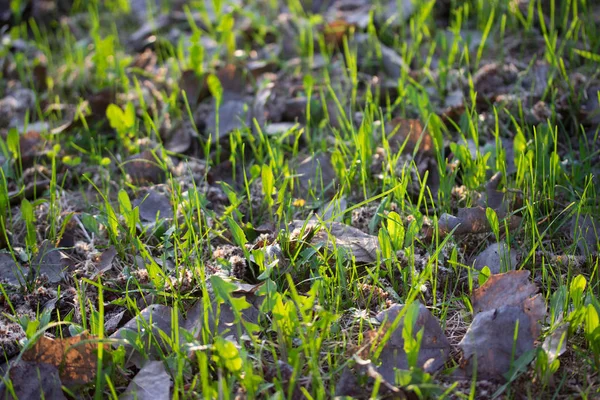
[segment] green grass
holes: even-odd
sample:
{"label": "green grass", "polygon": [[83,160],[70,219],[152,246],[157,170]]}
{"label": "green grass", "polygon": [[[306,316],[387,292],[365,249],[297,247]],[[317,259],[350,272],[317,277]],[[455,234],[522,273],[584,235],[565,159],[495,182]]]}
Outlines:
{"label": "green grass", "polygon": [[[228,2],[193,1],[176,17],[179,34],[172,38],[168,28],[156,32],[152,47],[157,68],[145,71],[129,38],[138,25],[127,1],[75,2],[70,22],[19,21],[5,35],[0,57],[15,70],[0,73],[0,93],[12,93],[15,84],[34,91],[35,103],[15,119],[16,126],[0,126],[1,173],[0,188],[0,244],[20,268],[31,267],[45,239],[69,256],[68,273],[59,283],[24,274],[22,286],[1,282],[0,329],[18,331],[12,342],[2,342],[6,362],[23,357],[45,332],[59,339],[87,331],[94,342],[95,370],[87,384],[63,388],[75,398],[118,398],[140,370],[129,356],[162,361],[171,383],[171,398],[333,398],[346,367],[358,368],[368,356],[376,365],[390,333],[372,318],[393,303],[406,304],[402,332],[410,369],[399,372],[396,386],[421,398],[486,398],[490,395],[512,398],[595,398],[600,395],[598,243],[583,251],[571,234],[571,221],[600,217],[597,189],[600,168],[599,125],[580,112],[591,101],[582,94],[599,76],[598,8],[588,0],[536,1],[519,8],[511,1],[451,0],[447,29],[440,24],[443,1],[414,1],[414,14],[399,25],[390,20],[379,20],[378,3],[364,29],[342,25],[345,34],[334,42],[324,27],[326,17],[305,12],[299,1],[288,1],[289,22],[273,23],[280,1],[231,7]],[[487,385],[473,378],[457,379],[452,372],[460,369],[459,341],[472,320],[471,292],[489,278],[489,270],[474,271],[471,260],[491,243],[506,243],[518,253],[517,269],[529,270],[548,308],[539,342],[561,328],[566,330],[566,352],[557,358],[539,347],[514,362],[506,382]],[[227,63],[246,73],[244,95],[266,88],[265,76],[252,77],[245,66],[256,60],[267,62],[280,75],[271,89],[276,95],[271,111],[295,98],[303,98],[294,127],[274,136],[258,119],[226,133],[218,129],[237,117],[225,115],[235,78],[219,75]],[[453,353],[443,368],[432,375],[415,363],[422,340],[412,329],[420,301],[427,306],[451,342]],[[502,207],[483,204],[490,232],[462,234],[443,231],[446,216],[479,204],[492,175],[501,172]],[[335,231],[334,221],[360,229],[377,240],[378,251],[349,253]],[[194,132],[185,155],[169,151],[167,131],[186,122]],[[501,90],[497,80],[489,84],[476,73],[495,61],[510,91],[492,102],[485,92]],[[150,186],[168,199],[156,218],[145,218],[142,203]],[[207,136],[197,124],[198,99],[205,114],[213,113],[217,132]],[[372,379],[362,385],[367,397],[384,397],[387,383]],[[28,125],[48,123],[33,146],[22,139]],[[445,109],[445,102],[458,90],[464,95],[464,110]],[[150,304],[169,306],[147,322],[139,315]],[[413,137],[399,140],[409,118],[421,121]],[[38,50],[32,55],[8,50],[21,40]],[[295,54],[262,56],[274,42]],[[114,247],[115,254],[107,269],[99,272],[101,256]],[[307,171],[310,181],[297,175],[308,155],[316,160]],[[139,323],[117,337],[112,334],[137,316]],[[147,21],[159,21],[158,11],[169,12],[170,2],[163,2]],[[45,63],[48,76],[40,83],[33,69]],[[402,57],[403,67],[386,58],[387,49]],[[184,73],[197,82],[198,89],[181,84]],[[157,184],[137,181],[137,174],[149,174]],[[9,393],[15,385],[7,372],[3,380]],[[131,156],[148,154],[141,168]],[[394,117],[403,117],[403,126],[390,127]],[[28,188],[45,179],[49,183],[34,191]]]}

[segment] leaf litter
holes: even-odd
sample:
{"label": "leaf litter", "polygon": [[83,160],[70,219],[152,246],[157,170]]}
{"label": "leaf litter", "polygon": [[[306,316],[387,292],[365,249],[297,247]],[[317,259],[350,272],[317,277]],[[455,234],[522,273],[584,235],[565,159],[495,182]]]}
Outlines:
{"label": "leaf litter", "polygon": [[[268,381],[265,393],[274,394],[279,385],[294,398],[317,389],[316,378],[326,378],[327,391],[367,398],[377,386],[381,395],[412,399],[418,386],[401,385],[396,376],[440,382],[469,378],[476,369],[477,393],[485,393],[487,380],[504,381],[518,368],[521,377],[532,377],[533,368],[525,369],[546,327],[546,305],[536,285],[545,290],[537,265],[585,271],[597,255],[596,214],[590,209],[528,253],[531,238],[518,227],[530,223],[522,193],[511,185],[531,178],[522,160],[536,160],[540,180],[547,167],[564,175],[597,159],[597,148],[578,160],[581,144],[560,136],[573,125],[591,131],[597,126],[598,80],[572,57],[558,75],[538,30],[547,17],[535,14],[528,37],[505,36],[501,47],[469,22],[455,32],[446,2],[436,1],[432,12],[411,1],[341,1],[298,2],[298,6],[254,4],[206,4],[202,12],[177,2],[169,13],[134,5],[127,24],[117,17],[119,44],[111,56],[124,69],[101,78],[102,47],[114,39],[88,36],[89,9],[70,14],[58,7],[51,13],[63,28],[94,52],[81,66],[60,68],[45,59],[46,46],[11,37],[2,30],[0,101],[1,164],[7,184],[0,192],[3,225],[0,276],[3,314],[23,319],[1,320],[0,331],[11,337],[1,344],[7,360],[16,355],[36,327],[39,309],[68,320],[76,330],[96,316],[97,291],[85,279],[105,284],[104,333],[115,339],[114,355],[126,348],[128,373],[116,368],[117,392],[126,398],[171,397],[171,389],[194,391],[198,376],[186,363],[182,389],[170,373],[173,336],[178,328],[185,346],[206,352],[212,380],[225,374],[241,396],[251,395],[256,372]],[[13,364],[9,374],[19,396],[63,398],[61,384],[94,382],[98,343],[53,327]],[[423,328],[416,366],[410,367],[404,318],[392,331],[390,323],[408,305],[400,303],[416,290],[420,301],[412,338]],[[563,322],[547,336],[542,347],[553,361],[570,349]],[[107,118],[108,109],[129,107],[133,104],[136,126],[126,137]],[[87,183],[103,188],[118,214],[112,227],[106,206],[86,194],[78,205],[73,200]],[[115,193],[124,184],[140,214],[136,227],[118,210]],[[436,45],[410,48],[416,39],[408,28],[420,30],[426,16],[445,28],[423,36]],[[315,328],[329,357],[307,358],[304,333]],[[524,140],[534,128],[541,139],[552,120],[562,127],[556,145]],[[396,236],[386,242],[385,222],[391,210],[402,215],[402,241]],[[476,64],[446,65],[447,52],[456,42]],[[35,232],[17,217],[23,197],[35,204]],[[480,272],[487,266],[492,275],[477,277],[484,284],[470,292],[469,266]],[[273,192],[265,194],[262,166],[267,164],[274,176]],[[384,346],[379,355],[359,348],[364,337]],[[373,128],[360,144],[349,134],[362,126]],[[489,220],[488,207],[497,215],[501,237],[490,238],[496,227]],[[556,204],[575,201],[556,184]],[[11,12],[0,12],[0,26],[16,24]],[[550,231],[556,227],[537,214],[534,223]],[[85,365],[75,372],[64,366],[68,357]],[[475,185],[470,180],[475,164],[485,162]],[[343,324],[352,309],[362,326]],[[138,234],[159,219],[162,227],[147,235]],[[32,10],[21,10],[43,23],[36,1]],[[128,89],[107,80],[117,75],[128,82]],[[434,266],[425,284],[414,278]],[[236,373],[241,356],[252,368]],[[558,210],[539,208],[552,222]],[[20,82],[23,70],[32,72],[31,82]],[[439,238],[446,241],[437,253],[431,246]],[[363,201],[388,189],[387,198]],[[201,352],[189,351],[189,360],[201,360]],[[227,275],[243,279],[235,281],[210,279]],[[439,372],[453,368],[458,372],[451,378]],[[395,186],[408,173],[409,186]],[[504,153],[506,177],[498,171]],[[472,316],[463,303],[471,295]],[[235,355],[223,362],[223,348]],[[266,25],[253,14],[275,20]],[[32,247],[25,239],[35,237],[40,243]],[[342,331],[344,348],[335,347]],[[469,158],[458,157],[464,144]],[[336,353],[335,368],[326,360]],[[437,232],[429,223],[438,216]],[[580,254],[566,254],[568,245]]]}

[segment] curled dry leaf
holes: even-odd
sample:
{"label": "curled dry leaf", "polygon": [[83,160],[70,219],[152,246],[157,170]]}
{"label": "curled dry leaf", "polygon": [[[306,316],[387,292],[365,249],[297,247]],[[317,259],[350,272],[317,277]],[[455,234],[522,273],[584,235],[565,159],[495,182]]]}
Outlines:
{"label": "curled dry leaf", "polygon": [[30,348],[23,353],[23,360],[52,365],[58,369],[62,383],[66,385],[81,385],[92,381],[96,375],[97,369],[97,358],[98,344],[92,336],[85,333],[77,336],[61,339],[53,339],[43,336]]}
{"label": "curled dry leaf", "polygon": [[461,365],[463,372],[470,376],[474,371],[475,365],[477,369],[477,379],[504,380],[506,374],[517,359],[534,348],[540,333],[540,323],[546,316],[546,306],[541,295],[537,294],[537,287],[528,282],[529,271],[512,271],[504,274],[494,275],[480,288],[475,290],[472,300],[475,316],[465,335],[459,344],[463,352],[463,361]]}
{"label": "curled dry leaf", "polygon": [[162,361],[147,361],[131,382],[123,395],[119,397],[122,400],[166,400],[170,399],[170,387],[172,383],[171,377],[167,372]]}
{"label": "curled dry leaf", "polygon": [[492,274],[497,274],[515,269],[517,264],[517,253],[504,242],[499,243],[493,243],[478,255],[474,258],[474,268],[480,272],[486,265]]}
{"label": "curled dry leaf", "polygon": [[[312,237],[310,243],[314,246],[320,248],[326,247],[330,252],[335,248],[339,250],[345,251],[348,256],[353,255],[357,264],[367,264],[376,262],[379,248],[378,238],[372,235],[365,233],[358,229],[339,222],[329,222],[320,227],[316,221],[309,221],[305,227],[305,231],[317,230]],[[296,220],[290,224],[290,230],[302,229],[306,221]]]}
{"label": "curled dry leaf", "polygon": [[[127,340],[133,337],[137,337],[139,333],[148,353],[151,358],[157,356],[160,351],[153,343],[158,343],[160,349],[166,345],[159,332],[163,332],[167,337],[171,337],[171,318],[172,308],[164,305],[153,304],[144,309],[133,319],[128,322],[116,332],[110,336],[113,339],[123,339]],[[131,353],[130,361],[140,368],[143,363],[143,356],[136,352],[133,347],[127,343],[124,346],[127,351]],[[150,340],[149,334],[153,335],[155,340]],[[179,319],[185,325],[185,319]]]}
{"label": "curled dry leaf", "polygon": [[[424,305],[419,304],[419,313],[414,328],[413,332],[416,333],[422,329],[424,330],[423,336],[418,356],[417,365],[426,372],[431,373],[435,372],[442,368],[449,356],[451,348],[449,343],[440,326],[439,322]],[[392,333],[388,341],[385,343],[384,348],[379,358],[380,364],[377,369],[382,376],[388,381],[394,383],[395,369],[408,369],[409,367],[407,356],[404,347],[403,329],[404,323],[404,316],[402,319],[398,326]],[[385,324],[384,332],[391,327],[404,305],[395,304],[387,310],[378,314],[376,319]]]}
{"label": "curled dry leaf", "polygon": [[566,346],[568,335],[568,329],[570,325],[568,322],[557,327],[551,334],[547,336],[542,345],[543,350],[547,353],[548,357],[548,362],[551,363],[560,356],[566,352]]}
{"label": "curled dry leaf", "polygon": [[192,145],[193,138],[198,136],[196,130],[190,121],[180,121],[168,132],[168,136],[165,141],[164,146],[166,150],[176,153],[184,153],[188,151]]}

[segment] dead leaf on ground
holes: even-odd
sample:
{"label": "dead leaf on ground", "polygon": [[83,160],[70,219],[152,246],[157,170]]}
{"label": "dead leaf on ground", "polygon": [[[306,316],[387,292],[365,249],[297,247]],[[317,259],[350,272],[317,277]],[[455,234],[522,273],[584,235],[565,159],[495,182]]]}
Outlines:
{"label": "dead leaf on ground", "polygon": [[[28,362],[22,360],[10,366],[9,378],[12,383],[17,399],[39,399],[43,398],[60,400],[67,399],[62,390],[58,369],[53,365],[40,362]],[[0,382],[0,398],[5,399],[11,399],[13,398],[6,389]]]}
{"label": "dead leaf on ground", "polygon": [[506,63],[490,63],[482,66],[473,76],[473,82],[474,88],[478,95],[477,101],[483,104],[489,102],[494,103],[499,96],[510,93],[518,80],[518,69],[514,64]]}
{"label": "dead leaf on ground", "polygon": [[[391,48],[379,42],[377,38],[365,33],[354,35],[354,39],[350,43],[350,49],[356,48],[358,57],[358,69],[362,72],[374,74],[380,74],[382,69],[386,76],[393,79],[398,79],[402,76],[402,71],[408,71],[410,68],[399,54]],[[379,53],[377,50],[379,47]]]}
{"label": "dead leaf on ground", "polygon": [[0,100],[0,128],[5,128],[18,127],[22,126],[25,116],[28,112],[35,116],[36,95],[32,90],[23,88],[14,90],[5,97]]}
{"label": "dead leaf on ground", "polygon": [[499,243],[494,243],[489,246],[474,258],[474,268],[480,272],[485,266],[489,267],[491,274],[497,274],[515,269],[517,264],[517,253],[504,242]]}
{"label": "dead leaf on ground", "polygon": [[405,399],[409,398],[410,393],[404,392],[402,388],[395,387],[392,382],[387,381],[377,369],[373,363],[367,360],[363,360],[355,354],[354,359],[356,362],[353,368],[345,368],[341,376],[336,385],[335,394],[336,398],[347,396],[354,398],[364,399],[371,398],[372,388],[376,383],[379,384],[379,395],[385,395],[385,398],[400,399]]}
{"label": "dead leaf on ground", "polygon": [[92,340],[93,337],[85,333],[77,336],[61,339],[53,339],[43,336],[30,348],[24,352],[22,360],[53,365],[59,370],[62,383],[68,385],[82,385],[90,382],[95,378],[97,370],[97,357],[98,343]]}
{"label": "dead leaf on ground", "polygon": [[176,153],[182,154],[188,151],[192,145],[193,139],[199,136],[193,124],[189,121],[180,120],[174,125],[167,134],[168,137],[164,138],[164,148],[169,151]]}
{"label": "dead leaf on ground", "polygon": [[20,136],[19,141],[21,162],[24,169],[32,167],[37,159],[45,154],[44,147],[45,142],[38,131],[29,129],[28,131]]}
{"label": "dead leaf on ground", "polygon": [[149,190],[145,195],[138,198],[133,201],[133,206],[138,207],[140,219],[147,222],[155,222],[157,218],[162,219],[168,219],[173,218],[173,210],[170,199],[166,194],[159,193],[154,190]]}
{"label": "dead leaf on ground", "polygon": [[517,305],[521,304],[527,299],[537,294],[538,290],[537,286],[529,282],[530,272],[526,270],[521,270],[517,271],[511,271],[501,274],[495,274],[490,276],[484,285],[474,290],[472,297],[472,306],[475,314],[484,311],[495,309],[505,305]]}
{"label": "dead leaf on ground", "polygon": [[335,189],[336,174],[334,170],[333,165],[329,156],[325,154],[315,154],[314,156],[302,157],[296,160],[294,169],[296,173],[298,181],[294,191],[296,197],[307,199],[309,192],[312,190],[318,195],[322,193],[331,194]]}
{"label": "dead leaf on ground", "polygon": [[583,114],[585,123],[591,126],[597,126],[600,122],[600,106],[599,102],[600,90],[600,85],[596,85],[588,87],[586,94],[582,107],[581,112]]}
{"label": "dead leaf on ground", "polygon": [[210,94],[206,79],[206,75],[199,76],[194,70],[190,70],[183,71],[179,81],[179,87],[181,91],[185,92],[185,97],[191,109],[194,109],[199,102],[210,96]]}
{"label": "dead leaf on ground", "polygon": [[217,114],[216,103],[215,99],[209,102],[205,102],[199,105],[194,114],[194,119],[200,131],[206,135],[211,137],[211,142],[215,143],[221,140],[228,138],[229,133],[237,129],[242,130],[251,126],[252,116],[252,100],[246,96],[232,91],[224,90]]}
{"label": "dead leaf on ground", "polygon": [[100,256],[95,266],[96,266],[97,273],[102,273],[107,271],[112,268],[113,264],[113,260],[116,258],[117,252],[114,246],[111,246],[103,252]]}
{"label": "dead leaf on ground", "polygon": [[574,216],[571,222],[571,237],[583,255],[596,254],[598,253],[598,244],[600,241],[600,222],[595,218],[588,214],[581,214]]}
{"label": "dead leaf on ground", "polygon": [[429,156],[433,156],[434,150],[433,140],[428,130],[426,130],[418,119],[406,119],[397,117],[393,119],[385,129],[391,135],[388,140],[391,150],[395,152],[399,151],[402,146],[406,142],[403,152],[411,155],[416,148],[418,152]]}
{"label": "dead leaf on ground", "polygon": [[148,361],[131,381],[126,390],[119,398],[122,400],[166,400],[170,399],[170,389],[172,382],[171,376],[167,372],[162,361]]}
{"label": "dead leaf on ground", "polygon": [[[438,321],[424,305],[419,304],[419,313],[414,326],[414,331],[415,335],[419,330],[424,329],[423,337],[419,351],[417,365],[426,372],[431,373],[438,371],[447,361],[450,353],[451,347]],[[395,369],[400,369],[405,370],[409,369],[408,359],[404,347],[404,340],[402,332],[404,325],[404,316],[398,326],[391,334],[390,338],[385,344],[379,358],[380,365],[376,368],[384,378],[391,383],[395,383]],[[383,332],[391,327],[391,325],[404,307],[404,305],[395,304],[387,310],[378,314],[375,319],[386,325]]]}
{"label": "dead leaf on ground", "polygon": [[[334,248],[344,251],[349,256],[353,255],[357,264],[367,264],[376,262],[379,248],[378,238],[363,232],[357,228],[338,222],[328,222],[315,233],[310,241],[311,245],[321,248],[326,247],[331,253]],[[315,230],[318,226],[318,221],[309,221],[295,220],[289,226],[290,230],[300,230],[306,224],[305,231]]]}
{"label": "dead leaf on ground", "polygon": [[165,173],[158,163],[158,162],[152,151],[146,150],[141,153],[130,157],[129,157],[123,165],[124,170],[135,184],[152,183],[162,183],[166,178]]}
{"label": "dead leaf on ground", "polygon": [[107,88],[99,91],[90,95],[87,99],[92,114],[91,116],[95,119],[106,119],[106,110],[110,104],[116,103],[116,94],[113,88]]}
{"label": "dead leaf on ground", "polygon": [[28,272],[27,269],[21,268],[17,265],[10,254],[6,253],[0,253],[0,280],[16,286],[23,285]]}
{"label": "dead leaf on ground", "polygon": [[568,329],[570,325],[568,322],[557,327],[551,334],[547,336],[542,345],[543,350],[547,353],[548,357],[548,363],[551,363],[560,356],[566,352],[566,347],[568,335]]}
{"label": "dead leaf on ground", "polygon": [[[502,177],[501,173],[496,173],[490,180],[486,186],[486,193],[479,202],[479,206],[467,208],[459,208],[456,216],[445,213],[440,216],[438,226],[441,232],[445,234],[450,232],[456,228],[454,235],[461,235],[475,233],[491,232],[491,228],[486,215],[486,208],[488,207],[494,210],[501,222],[503,218],[507,217],[508,211],[508,201],[505,194],[497,189]],[[519,225],[521,218],[516,215],[508,215],[508,224],[510,229],[514,229]]]}
{"label": "dead leaf on ground", "polygon": [[[533,284],[529,283],[529,271],[510,271],[504,274],[492,275],[483,286],[474,291],[472,301],[475,316],[467,332],[459,344],[463,352],[462,371],[469,376],[473,373],[473,366],[477,365],[477,379],[504,380],[511,366],[520,356],[533,349],[541,331],[541,326],[546,314],[546,305],[540,294],[536,295],[538,288]],[[514,339],[517,322],[518,326],[516,343]]]}
{"label": "dead leaf on ground", "polygon": [[[161,352],[171,351],[161,336],[172,337],[172,308],[168,306],[153,304],[144,309],[134,318],[129,321],[110,337],[114,339],[135,340],[140,336],[143,344],[150,359],[158,359]],[[215,318],[217,314],[217,303],[212,300],[208,318],[209,323],[206,327],[211,334],[224,336],[238,334],[235,313],[228,304],[219,305],[218,323]],[[204,303],[201,299],[184,314],[179,314],[179,329],[184,329],[198,336],[204,327]],[[130,344],[126,343],[125,347],[130,357],[129,361],[140,368],[145,362],[142,354],[138,353]],[[257,323],[259,314],[258,310],[253,306],[248,309],[242,311],[242,318],[251,323]],[[154,339],[150,341],[150,331]]]}
{"label": "dead leaf on ground", "polygon": [[34,276],[38,276],[44,273],[48,278],[49,282],[54,283],[59,282],[65,278],[64,271],[67,266],[61,253],[51,242],[46,240],[40,246],[38,253],[31,263],[30,274],[34,274]]}

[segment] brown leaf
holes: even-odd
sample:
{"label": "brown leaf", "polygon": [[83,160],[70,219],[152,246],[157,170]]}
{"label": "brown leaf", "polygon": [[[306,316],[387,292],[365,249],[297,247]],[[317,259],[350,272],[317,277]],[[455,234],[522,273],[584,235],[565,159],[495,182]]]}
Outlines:
{"label": "brown leaf", "polygon": [[[424,329],[424,331],[418,358],[417,365],[429,373],[433,373],[442,368],[449,356],[451,348],[449,343],[440,326],[439,322],[424,305],[419,304],[419,312],[413,331],[416,334],[419,330]],[[404,340],[402,335],[402,331],[404,324],[404,317],[403,317],[397,328],[393,331],[389,340],[385,343],[384,348],[379,358],[380,364],[377,369],[385,379],[391,383],[395,383],[395,369],[409,369],[407,356],[404,350]],[[395,304],[387,310],[378,314],[376,318],[386,326],[385,330],[389,329],[405,305]]]}
{"label": "brown leaf", "polygon": [[[170,352],[168,345],[161,336],[171,337],[173,330],[171,315],[173,311],[171,307],[157,304],[153,304],[144,309],[133,319],[128,322],[110,337],[114,339],[129,339],[140,336],[146,349],[146,354],[152,359],[159,359],[161,352]],[[219,306],[218,321],[216,320],[217,312],[217,306],[216,301],[212,301],[209,308],[208,323],[207,330],[214,335],[220,335],[224,337],[232,334],[238,336],[235,312],[226,303]],[[204,326],[204,303],[201,299],[184,314],[180,314],[178,319],[179,323],[179,329],[187,330],[195,335],[199,335]],[[146,360],[127,342],[124,346],[130,356],[129,361],[140,368]],[[253,323],[258,321],[259,312],[254,306],[242,311],[242,318],[246,321]],[[151,333],[154,340],[149,340]]]}
{"label": "brown leaf", "polygon": [[184,91],[188,103],[191,109],[194,109],[199,102],[210,96],[210,94],[206,80],[207,76],[206,75],[198,76],[194,70],[184,70],[182,73],[179,83],[180,90]]}
{"label": "brown leaf", "polygon": [[593,126],[597,126],[600,122],[600,106],[599,101],[600,85],[595,85],[589,87],[586,92],[586,100],[582,106],[582,110],[581,111],[584,117],[586,124]]}
{"label": "brown leaf", "polygon": [[[456,216],[445,213],[440,216],[438,226],[441,232],[445,234],[450,232],[456,227],[455,235],[459,235],[475,233],[491,232],[491,228],[487,219],[486,212],[486,207],[492,208],[497,214],[500,220],[507,217],[508,211],[507,199],[504,193],[498,190],[498,187],[502,177],[501,173],[497,172],[486,185],[486,194],[479,202],[478,206],[467,208],[459,208]],[[514,229],[519,225],[521,218],[515,215],[508,215],[508,222],[509,228]]]}
{"label": "brown leaf", "polygon": [[417,148],[420,153],[432,156],[434,151],[433,140],[429,132],[424,129],[420,121],[415,119],[394,118],[387,129],[391,135],[388,139],[390,146],[393,151],[399,151],[406,140],[406,144],[403,151],[405,153],[410,154]]}
{"label": "brown leaf", "polygon": [[100,256],[98,262],[96,263],[96,267],[97,273],[102,273],[107,271],[113,267],[113,261],[117,254],[117,252],[114,246],[111,246],[103,252]]}
{"label": "brown leaf", "polygon": [[205,128],[205,133],[209,135],[213,138],[213,143],[227,136],[231,132],[237,129],[241,130],[251,126],[252,115],[250,103],[249,99],[244,96],[234,92],[228,91],[224,91],[223,98],[218,110],[218,126],[217,123],[217,113],[215,100],[211,105],[210,109],[204,122]]}
{"label": "brown leaf", "polygon": [[36,257],[31,261],[30,275],[32,272],[36,276],[43,274],[45,274],[50,282],[55,283],[60,282],[64,277],[64,271],[67,266],[60,251],[54,247],[52,243],[48,241],[44,241],[41,246]]}
{"label": "brown leaf", "polygon": [[17,286],[25,284],[25,278],[27,275],[27,270],[19,267],[15,262],[10,254],[6,253],[0,253],[0,281],[9,283],[9,284]]}
{"label": "brown leaf", "polygon": [[94,93],[87,98],[91,111],[93,117],[100,119],[106,118],[106,111],[109,105],[116,102],[116,94],[112,88],[106,88]]}
{"label": "brown leaf", "polygon": [[130,157],[129,157],[123,166],[125,171],[130,177],[135,184],[150,183],[162,183],[166,178],[165,172],[163,170],[160,166],[152,151],[146,150],[141,153]]}
{"label": "brown leaf", "polygon": [[164,194],[159,193],[153,190],[149,190],[145,195],[138,198],[133,201],[133,206],[138,207],[140,219],[147,222],[155,222],[157,218],[161,219],[165,219],[173,218],[173,209],[169,198]]}
{"label": "brown leaf", "polygon": [[[9,378],[13,386],[17,399],[40,399],[44,398],[61,400],[66,398],[62,390],[58,369],[53,365],[45,363],[22,361],[15,363],[10,366]],[[0,398],[5,399],[13,399],[5,389],[4,385],[0,385]]]}
{"label": "brown leaf", "polygon": [[171,376],[167,372],[162,361],[148,361],[131,381],[126,390],[119,398],[122,400],[166,400],[170,399],[170,389],[172,382]]}
{"label": "brown leaf", "polygon": [[91,340],[93,337],[85,333],[77,336],[61,339],[53,339],[43,336],[29,349],[23,354],[23,360],[49,364],[55,366],[60,372],[60,377],[63,384],[72,385],[78,385],[85,384],[92,381],[96,375],[97,369],[97,357],[98,343]]}
{"label": "brown leaf", "polygon": [[298,177],[298,184],[295,190],[295,197],[306,198],[312,189],[318,196],[323,191],[329,195],[334,191],[334,187],[336,176],[330,157],[325,154],[316,154],[308,157],[302,157],[295,161],[295,170]]}
{"label": "brown leaf", "polygon": [[190,121],[179,121],[179,123],[175,124],[168,134],[168,138],[166,138],[164,145],[165,149],[172,152],[182,154],[189,150],[192,145],[193,138],[198,136],[196,129]]}
{"label": "brown leaf", "polygon": [[[504,274],[494,275],[480,288],[474,291],[472,302],[475,315],[472,323],[459,345],[463,351],[463,360],[462,367],[468,376],[473,372],[473,366],[477,365],[477,379],[505,380],[504,374],[509,371],[511,364],[528,351],[533,349],[540,333],[540,321],[544,320],[546,313],[546,306],[540,294],[535,295],[538,290],[536,286],[528,282],[529,271],[512,271]],[[518,326],[516,341],[514,339],[517,322]],[[473,361],[475,356],[476,365]]]}
{"label": "brown leaf", "polygon": [[521,304],[527,299],[537,294],[538,288],[533,284],[529,282],[530,271],[525,270],[511,271],[501,274],[491,275],[484,285],[474,290],[472,297],[472,304],[475,315],[480,312],[494,309],[506,305],[516,305]]}
{"label": "brown leaf", "polygon": [[[331,222],[325,223],[323,227],[319,227],[317,221],[310,221],[306,224],[305,231],[309,231],[320,228],[312,237],[310,243],[314,246],[327,248],[331,253],[334,248],[334,243],[336,249],[346,252],[347,256],[353,255],[357,264],[368,264],[376,261],[379,244],[377,237],[367,234],[356,228],[337,222]],[[304,225],[306,221],[295,220],[290,225],[290,230],[301,229]]]}
{"label": "brown leaf", "polygon": [[493,243],[478,255],[474,258],[474,268],[480,272],[485,266],[488,266],[492,274],[497,274],[515,269],[517,262],[517,253],[505,243]]}
{"label": "brown leaf", "polygon": [[402,400],[409,399],[416,399],[416,396],[412,396],[410,392],[406,392],[401,388],[394,386],[392,382],[387,381],[377,369],[370,361],[360,359],[356,354],[353,358],[357,361],[353,368],[345,368],[341,376],[336,385],[335,394],[337,398],[346,396],[347,397],[362,399],[371,398],[372,389],[375,384],[380,385],[378,394],[384,396],[383,398],[389,398]]}

